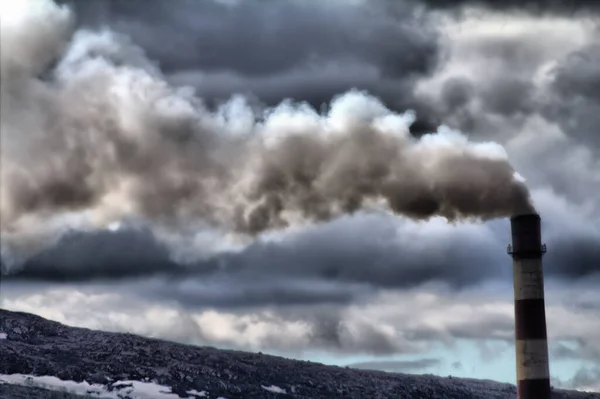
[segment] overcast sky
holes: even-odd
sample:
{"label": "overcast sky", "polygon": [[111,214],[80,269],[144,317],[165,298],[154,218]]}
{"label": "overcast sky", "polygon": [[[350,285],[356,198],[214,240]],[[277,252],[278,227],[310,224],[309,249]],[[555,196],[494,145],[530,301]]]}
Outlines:
{"label": "overcast sky", "polygon": [[[176,0],[70,0],[1,2],[2,140],[2,278],[0,300],[4,308],[31,312],[72,325],[136,333],[192,343],[265,352],[363,368],[493,379],[514,383],[514,326],[509,224],[503,214],[525,180],[533,204],[542,217],[543,239],[549,248],[544,260],[552,385],[600,391],[600,100],[600,8],[597,1],[563,1],[305,0]],[[248,134],[272,140],[297,133],[322,134],[346,128],[349,139],[337,141],[345,150],[310,139],[258,152]],[[439,168],[421,173],[409,160],[423,167],[451,154],[447,146],[455,146],[471,163],[452,166],[441,180]],[[399,186],[369,185],[366,179],[378,179],[373,165],[392,171]],[[259,198],[264,206],[244,219],[227,210]],[[379,121],[374,131],[392,132],[380,141],[364,141],[365,121]],[[382,195],[392,206],[352,206],[357,197]],[[402,163],[381,149],[401,140]],[[421,182],[436,182],[436,205]],[[242,196],[248,180],[265,190]],[[279,169],[291,173],[294,185],[282,183]],[[445,215],[476,216],[449,222]],[[521,178],[506,183],[513,168]],[[306,164],[328,165],[319,172]],[[250,169],[265,158],[264,168]]]}

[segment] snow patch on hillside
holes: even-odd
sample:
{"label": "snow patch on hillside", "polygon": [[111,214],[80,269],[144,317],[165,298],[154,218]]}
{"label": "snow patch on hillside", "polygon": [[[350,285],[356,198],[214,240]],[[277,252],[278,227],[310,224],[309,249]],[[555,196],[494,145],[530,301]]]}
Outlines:
{"label": "snow patch on hillside", "polygon": [[[22,374],[0,374],[0,384],[12,384],[42,388],[55,391],[66,392],[81,395],[86,395],[101,399],[119,399],[126,397],[133,399],[179,399],[179,396],[171,392],[171,388],[151,382],[131,381],[125,380],[112,383],[110,387],[99,384],[92,384],[85,382],[65,381],[53,376],[37,376]],[[186,392],[191,395],[187,399],[194,399],[207,396],[205,391],[198,392],[194,390]]]}
{"label": "snow patch on hillside", "polygon": [[261,385],[262,388],[270,392],[274,393],[278,393],[285,394],[286,392],[286,390],[277,386],[273,385],[266,387],[268,386]]}

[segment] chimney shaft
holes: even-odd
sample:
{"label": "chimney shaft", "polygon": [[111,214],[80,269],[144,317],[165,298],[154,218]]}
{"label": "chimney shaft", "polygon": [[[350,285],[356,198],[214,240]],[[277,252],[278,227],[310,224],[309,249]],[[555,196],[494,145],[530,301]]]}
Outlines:
{"label": "chimney shaft", "polygon": [[544,293],[542,262],[542,257],[546,250],[545,246],[541,242],[541,221],[538,214],[528,214],[511,217],[512,245],[509,249],[509,253],[513,258],[515,321],[517,388],[519,399],[550,399],[550,387]]}

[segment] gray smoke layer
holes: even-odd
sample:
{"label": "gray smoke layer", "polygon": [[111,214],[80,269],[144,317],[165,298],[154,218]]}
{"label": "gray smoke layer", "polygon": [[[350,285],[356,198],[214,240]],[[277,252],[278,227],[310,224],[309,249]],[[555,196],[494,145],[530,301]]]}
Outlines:
{"label": "gray smoke layer", "polygon": [[393,212],[422,220],[438,214],[453,221],[465,218],[486,219],[533,211],[526,188],[509,163],[504,149],[495,143],[471,143],[462,134],[443,127],[417,140],[408,132],[415,115],[393,113],[375,98],[361,91],[350,91],[335,98],[328,110],[320,113],[309,106],[288,101],[268,110],[252,107],[241,97],[235,97],[215,111],[210,111],[190,88],[171,87],[141,49],[126,38],[110,31],[78,31],[71,35],[71,12],[52,3],[30,0],[2,9],[2,83],[1,228],[3,235],[17,235],[61,214],[78,214],[95,225],[105,226],[127,218],[142,218],[170,227],[198,221],[218,229],[250,235],[308,221],[323,221],[373,205],[384,205]]}

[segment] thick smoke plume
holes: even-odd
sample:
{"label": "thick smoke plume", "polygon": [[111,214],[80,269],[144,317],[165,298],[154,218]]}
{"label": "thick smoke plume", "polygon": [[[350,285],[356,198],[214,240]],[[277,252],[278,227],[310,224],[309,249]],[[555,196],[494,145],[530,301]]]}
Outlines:
{"label": "thick smoke plume", "polygon": [[126,38],[106,30],[97,32],[81,30],[71,34],[72,14],[50,1],[2,2],[2,85],[1,233],[11,235],[56,215],[79,212],[100,226],[128,218],[141,218],[172,227],[196,220],[218,229],[251,235],[303,221],[322,221],[381,202],[395,213],[422,220],[438,214],[452,220],[467,218],[489,219],[532,210],[527,190],[513,170],[502,147],[493,143],[471,143],[461,134],[443,127],[436,133],[416,139],[408,132],[415,116],[410,112],[398,115],[364,92],[352,91],[338,96],[326,111],[318,112],[307,105],[287,101],[271,109],[256,109],[239,96],[211,111],[190,88],[171,87],[141,49]]}

